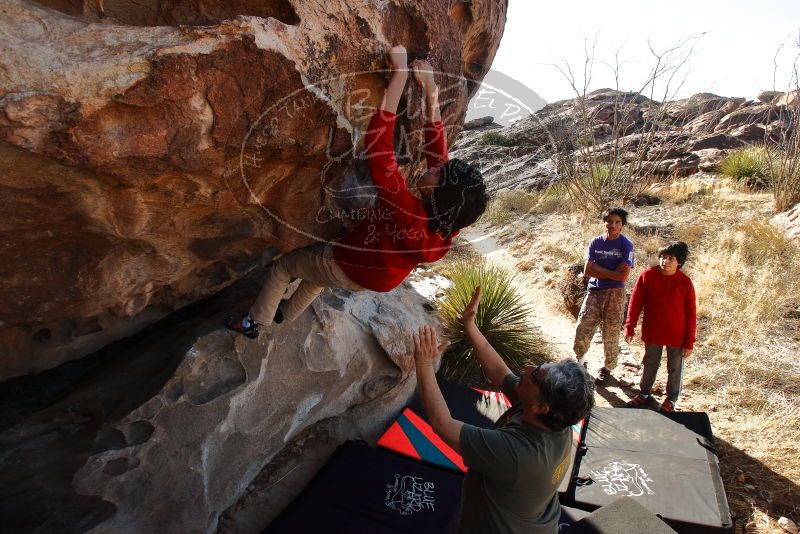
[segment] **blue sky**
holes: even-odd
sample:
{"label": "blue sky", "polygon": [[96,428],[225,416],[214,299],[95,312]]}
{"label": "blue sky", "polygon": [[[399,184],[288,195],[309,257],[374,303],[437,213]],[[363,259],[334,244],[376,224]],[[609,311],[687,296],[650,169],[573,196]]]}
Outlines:
{"label": "blue sky", "polygon": [[785,44],[779,59],[778,90],[786,90],[789,70],[800,50],[795,43],[800,29],[800,0],[762,0],[758,2],[739,0],[674,0],[668,3],[643,0],[566,1],[546,3],[533,0],[510,0],[505,34],[492,68],[521,81],[549,102],[575,96],[564,79],[551,64],[566,61],[581,72],[585,38],[597,39],[596,61],[591,88],[612,87],[614,82],[610,69],[600,63],[612,61],[617,49],[624,63],[621,69],[621,89],[632,89],[641,84],[652,62],[647,49],[648,38],[660,50],[689,37],[701,35],[688,64],[684,85],[677,97],[684,97],[700,92],[710,92],[725,96],[742,96],[753,100],[761,90],[773,90],[773,58],[781,44]]}

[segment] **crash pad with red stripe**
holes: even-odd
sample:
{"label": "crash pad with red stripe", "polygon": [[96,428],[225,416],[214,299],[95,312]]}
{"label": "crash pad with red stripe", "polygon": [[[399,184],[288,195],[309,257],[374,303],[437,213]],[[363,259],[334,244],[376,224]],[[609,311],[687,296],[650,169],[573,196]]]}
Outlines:
{"label": "crash pad with red stripe", "polygon": [[[406,456],[457,472],[464,472],[468,470],[460,455],[444,442],[432,429],[420,400],[416,396],[378,441],[379,446]],[[501,392],[486,391],[468,387],[437,378],[438,383],[452,416],[459,421],[482,428],[491,428],[498,419],[511,405],[509,399]],[[581,438],[582,422],[572,426],[573,440],[573,457]],[[560,491],[566,491],[569,477],[565,477],[564,487]]]}
{"label": "crash pad with red stripe", "polygon": [[[419,398],[415,396],[409,405],[378,441],[379,446],[411,458],[422,460],[428,463],[459,472],[466,472],[467,468],[463,463],[462,457],[443,441],[433,430],[430,425]],[[484,428],[490,428],[494,423],[507,409],[511,403],[503,393],[487,391],[468,387],[437,378],[441,390],[453,417],[465,423]]]}

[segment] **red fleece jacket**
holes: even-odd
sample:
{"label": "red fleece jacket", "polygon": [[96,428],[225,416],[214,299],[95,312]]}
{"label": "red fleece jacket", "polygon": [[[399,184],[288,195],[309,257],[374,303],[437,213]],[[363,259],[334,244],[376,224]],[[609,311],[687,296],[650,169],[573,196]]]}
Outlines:
{"label": "red fleece jacket", "polygon": [[[446,238],[428,228],[428,216],[421,201],[411,194],[396,162],[393,139],[396,114],[379,109],[372,117],[365,137],[369,168],[377,191],[377,202],[366,220],[334,245],[334,259],[345,274],[354,282],[367,289],[383,292],[388,291],[399,285],[417,264],[433,262],[443,257],[449,249],[455,233]],[[444,164],[448,160],[443,123],[439,121],[425,126],[425,152],[428,167]]]}
{"label": "red fleece jacket", "polygon": [[636,283],[630,300],[625,328],[625,337],[633,336],[640,313],[644,310],[644,316],[642,326],[642,341],[650,344],[682,348],[692,350],[695,342],[696,328],[696,301],[694,288],[690,278],[679,269],[674,275],[663,275],[657,267],[651,267],[641,274]]}

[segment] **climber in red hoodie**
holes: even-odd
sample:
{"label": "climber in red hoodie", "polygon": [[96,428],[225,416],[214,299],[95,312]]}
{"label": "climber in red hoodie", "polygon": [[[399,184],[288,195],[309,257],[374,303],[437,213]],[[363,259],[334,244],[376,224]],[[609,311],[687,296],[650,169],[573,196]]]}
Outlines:
{"label": "climber in red hoodie", "polygon": [[[393,142],[396,112],[408,78],[407,52],[404,46],[395,46],[388,52],[392,76],[379,107],[370,121],[365,140],[368,167],[377,191],[377,202],[368,215],[350,234],[333,243],[321,243],[284,254],[274,262],[264,286],[249,313],[239,319],[229,316],[226,320],[226,327],[252,338],[257,338],[259,325],[296,319],[325,287],[345,288],[353,291],[368,290],[385,292],[397,287],[418,264],[437,261],[447,253],[458,230],[475,222],[485,210],[487,202],[486,188],[480,170],[459,159],[448,160],[446,139],[438,101],[438,89],[430,62],[418,60],[411,63],[414,77],[426,94],[425,152],[428,168],[417,180],[413,191],[409,189],[397,166]],[[303,279],[290,299],[280,302],[292,277]]]}

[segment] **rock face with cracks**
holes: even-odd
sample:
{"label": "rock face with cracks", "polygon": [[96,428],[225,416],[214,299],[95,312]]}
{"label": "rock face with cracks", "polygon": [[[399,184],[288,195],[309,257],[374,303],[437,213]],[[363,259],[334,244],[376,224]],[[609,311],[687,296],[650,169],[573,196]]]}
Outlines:
{"label": "rock face with cracks", "polygon": [[[360,151],[363,131],[386,86],[385,51],[393,43],[403,43],[413,58],[428,58],[437,72],[444,118],[451,141],[462,125],[467,102],[490,66],[501,37],[507,9],[506,0],[438,1],[423,3],[412,0],[277,0],[221,2],[206,0],[152,2],[45,0],[3,0],[0,11],[0,190],[4,211],[0,238],[0,379],[52,368],[138,330],[178,308],[216,292],[280,251],[339,236],[354,223],[342,215],[353,204],[341,177]],[[422,93],[410,82],[397,132],[404,174],[410,175],[421,162]]]}
{"label": "rock face with cracks", "polygon": [[[402,286],[385,295],[366,292],[352,294],[341,289],[324,293],[295,323],[276,325],[255,341],[221,330],[202,336],[193,343],[172,376],[154,396],[120,420],[108,421],[98,430],[87,461],[75,474],[71,485],[80,495],[100,497],[113,510],[92,526],[92,532],[213,532],[222,513],[234,506],[260,471],[299,435],[325,428],[325,433],[374,440],[404,404],[415,387],[411,333],[430,319],[423,306],[425,300],[409,286]],[[236,531],[261,531],[266,523],[255,524]],[[262,514],[276,503],[261,503]],[[303,448],[325,446],[313,440]],[[284,462],[292,460],[292,452],[284,453]],[[270,470],[282,468],[272,463]]]}

